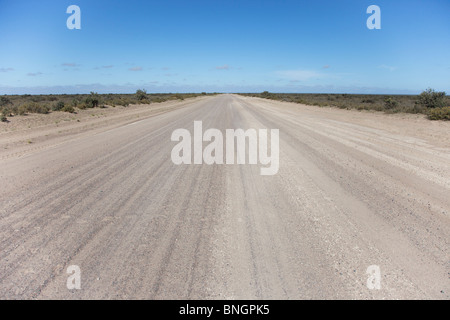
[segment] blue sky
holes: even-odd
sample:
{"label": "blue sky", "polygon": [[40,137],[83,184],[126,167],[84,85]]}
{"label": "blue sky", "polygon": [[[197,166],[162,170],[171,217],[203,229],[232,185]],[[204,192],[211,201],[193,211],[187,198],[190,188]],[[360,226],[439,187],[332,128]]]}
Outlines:
{"label": "blue sky", "polygon": [[[83,93],[92,91],[130,93],[141,87],[150,92],[260,92],[266,90],[275,92],[386,93],[417,93],[429,87],[450,93],[450,0],[326,0],[305,1],[189,0],[140,1],[130,0],[42,0],[38,1],[0,0],[0,94]],[[68,30],[66,8],[71,5],[78,5],[81,9],[81,30]],[[370,15],[365,10],[372,4],[381,7],[381,30],[369,30],[365,24]]]}

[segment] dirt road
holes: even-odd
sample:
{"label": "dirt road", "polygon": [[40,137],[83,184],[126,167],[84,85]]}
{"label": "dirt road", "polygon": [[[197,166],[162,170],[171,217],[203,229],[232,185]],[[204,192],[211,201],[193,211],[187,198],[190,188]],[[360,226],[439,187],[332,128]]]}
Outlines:
{"label": "dirt road", "polygon": [[[123,125],[90,131],[64,140],[14,152],[9,147],[8,155],[0,158],[0,299],[337,299],[450,298],[450,123],[429,121],[413,115],[391,115],[313,107],[231,95],[221,95],[198,99],[173,110]],[[178,128],[193,129],[194,120],[201,120],[205,129],[259,128],[280,129],[280,165],[278,175],[260,176],[260,165],[174,165],[171,160],[171,133]],[[81,290],[67,289],[67,267],[78,265],[81,271]],[[375,265],[381,270],[380,289],[368,289],[366,269]]]}

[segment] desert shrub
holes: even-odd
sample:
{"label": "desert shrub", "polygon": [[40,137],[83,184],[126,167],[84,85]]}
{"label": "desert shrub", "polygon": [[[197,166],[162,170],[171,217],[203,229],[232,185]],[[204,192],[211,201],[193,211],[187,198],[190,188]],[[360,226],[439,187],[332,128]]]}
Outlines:
{"label": "desert shrub", "polygon": [[27,107],[24,105],[20,105],[17,109],[17,113],[15,114],[21,115],[25,115],[27,112]]}
{"label": "desert shrub", "polygon": [[[183,95],[179,94],[176,94],[171,97],[174,99],[181,100],[185,100],[184,99]],[[162,101],[165,101],[165,99],[162,99]]]}
{"label": "desert shrub", "polygon": [[43,114],[48,114],[50,110],[48,106],[42,105],[38,105],[33,109],[31,109],[33,110],[29,112],[31,112]]}
{"label": "desert shrub", "polygon": [[65,103],[63,101],[59,101],[52,106],[52,111],[60,111],[65,107]]}
{"label": "desert shrub", "polygon": [[434,108],[429,111],[429,115],[428,116],[430,120],[450,120],[450,107],[445,107],[441,108]]}
{"label": "desert shrub", "polygon": [[444,92],[437,92],[433,89],[429,88],[421,93],[418,97],[417,101],[416,102],[417,104],[429,109],[432,108],[441,108],[445,106],[445,97],[446,93]]}
{"label": "desert shrub", "polygon": [[108,102],[108,104],[114,107],[120,105],[121,105],[121,99],[115,98]]}
{"label": "desert shrub", "polygon": [[46,100],[46,97],[44,96],[33,96],[29,99],[33,102],[41,102]]}
{"label": "desert shrub", "polygon": [[30,112],[33,113],[45,114],[49,113],[50,109],[49,107],[45,105],[35,104],[30,108]]}
{"label": "desert shrub", "polygon": [[125,98],[118,98],[113,101],[113,104],[116,105],[125,107],[129,106],[130,102],[131,101]]}
{"label": "desert shrub", "polygon": [[422,106],[417,104],[414,104],[408,111],[409,113],[420,114],[426,113],[426,111],[425,107]]}
{"label": "desert shrub", "polygon": [[0,108],[0,120],[1,122],[5,122],[9,121],[7,119],[8,116],[11,116],[11,110],[7,107],[2,107],[4,108]]}
{"label": "desert shrub", "polygon": [[4,96],[0,97],[0,107],[10,105],[12,105],[12,103],[10,99],[7,97]]}
{"label": "desert shrub", "polygon": [[26,102],[19,107],[19,114],[32,113],[47,114],[49,111],[50,110],[48,106],[44,105],[34,102]]}
{"label": "desert shrub", "polygon": [[154,97],[156,98],[152,98],[152,102],[160,103],[165,101],[167,100],[160,97]]}
{"label": "desert shrub", "polygon": [[[275,100],[282,100],[283,97],[281,95],[268,92],[269,91],[263,91],[259,96],[263,98]],[[288,96],[288,99],[292,100],[292,97],[290,96]]]}
{"label": "desert shrub", "polygon": [[142,90],[140,89],[136,91],[136,97],[138,101],[142,101],[147,99],[147,94],[146,90],[142,89]]}
{"label": "desert shrub", "polygon": [[114,107],[117,106],[122,106],[126,107],[130,104],[130,100],[125,98],[115,98],[115,99],[109,102],[108,104]]}
{"label": "desert shrub", "polygon": [[14,107],[10,107],[6,106],[7,107],[0,108],[0,112],[6,116],[9,117],[9,116],[13,116],[14,110],[15,108]]}
{"label": "desert shrub", "polygon": [[65,106],[60,110],[64,112],[74,113],[75,111],[75,110],[72,106],[68,105],[66,106]]}
{"label": "desert shrub", "polygon": [[263,98],[267,98],[269,99],[273,97],[273,94],[267,91],[265,91],[261,93],[261,97]]}
{"label": "desert shrub", "polygon": [[72,99],[71,106],[74,107],[78,107],[78,106],[80,103],[81,102],[77,99]]}
{"label": "desert shrub", "polygon": [[[429,111],[433,109],[417,103],[418,95],[398,95],[356,94],[310,94],[304,93],[300,94],[284,93],[280,93],[274,94],[266,91],[261,93],[246,93],[240,94],[245,96],[256,97],[293,102],[307,105],[324,106],[330,106],[342,109],[370,110],[383,111],[389,113],[396,113],[400,112],[411,113],[419,113],[429,115]],[[445,96],[443,101],[446,106],[450,106],[450,96]],[[438,110],[436,113],[443,112]],[[433,91],[427,90],[428,93]]]}
{"label": "desert shrub", "polygon": [[91,91],[90,96],[87,97],[84,102],[86,108],[94,108],[99,106],[99,99],[100,101],[98,94],[94,92],[92,92]]}
{"label": "desert shrub", "polygon": [[384,101],[385,105],[385,109],[389,110],[396,109],[394,108],[398,107],[398,102],[392,98],[390,97],[386,97]]}
{"label": "desert shrub", "polygon": [[369,110],[369,108],[365,105],[359,105],[355,108],[360,111],[365,110]]}
{"label": "desert shrub", "polygon": [[379,111],[383,111],[385,110],[384,106],[380,105],[375,105],[371,107],[372,110]]}

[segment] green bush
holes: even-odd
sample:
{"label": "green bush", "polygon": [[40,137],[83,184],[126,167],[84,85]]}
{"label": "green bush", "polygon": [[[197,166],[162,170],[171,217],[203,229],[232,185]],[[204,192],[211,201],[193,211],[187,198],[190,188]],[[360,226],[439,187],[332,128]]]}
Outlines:
{"label": "green bush", "polygon": [[68,105],[66,106],[65,106],[60,110],[64,112],[74,113],[75,111],[75,110],[72,106]]}
{"label": "green bush", "polygon": [[32,113],[46,114],[49,113],[50,110],[48,106],[39,104],[40,103],[32,102],[27,102],[29,103],[25,103],[20,106],[19,107],[19,114]]}
{"label": "green bush", "polygon": [[430,120],[450,120],[450,107],[445,107],[441,108],[434,108],[429,111],[429,115],[428,116]]}
{"label": "green bush", "polygon": [[73,106],[71,107],[78,107],[78,106],[80,103],[81,102],[77,99],[72,99],[71,105]]}
{"label": "green bush", "polygon": [[385,97],[384,104],[385,102],[385,107],[387,110],[391,110],[397,107],[398,106],[398,102],[392,98],[390,97],[386,98]]}
{"label": "green bush", "polygon": [[275,101],[276,97],[274,94],[267,91],[262,92],[260,95],[262,98],[270,99],[274,99]]}
{"label": "green bush", "polygon": [[7,108],[3,108],[1,111],[0,117],[0,121],[3,122],[7,122],[8,120],[7,121],[7,116],[11,115],[10,114],[10,112]]}
{"label": "green bush", "polygon": [[0,113],[3,114],[8,117],[8,116],[12,116],[14,111],[14,107],[2,107],[4,108],[0,108]]}
{"label": "green bush", "polygon": [[0,106],[12,105],[12,103],[10,99],[7,97],[3,96],[1,97],[0,98]]}
{"label": "green bush", "polygon": [[46,98],[45,96],[33,96],[29,99],[33,102],[42,102],[47,100],[48,98],[48,101],[54,101],[49,99],[55,99],[55,97]]}
{"label": "green bush", "polygon": [[99,106],[99,98],[97,93],[91,92],[91,95],[84,100],[86,108],[94,108]]}
{"label": "green bush", "polygon": [[52,110],[53,111],[60,111],[65,107],[65,103],[63,101],[59,101],[53,105]]}
{"label": "green bush", "polygon": [[119,98],[115,99],[110,103],[114,106],[122,106],[127,107],[130,103],[131,102],[127,99],[123,98]]}
{"label": "green bush", "polygon": [[429,88],[421,93],[418,97],[416,104],[417,102],[417,104],[429,109],[432,108],[441,108],[445,106],[445,97],[446,93],[444,92],[437,92],[433,89]]}
{"label": "green bush", "polygon": [[20,105],[17,109],[17,113],[15,114],[21,115],[25,115],[27,113],[27,109],[25,105]]}
{"label": "green bush", "polygon": [[179,94],[175,94],[174,96],[173,94],[173,99],[184,100],[184,99],[183,95]]}
{"label": "green bush", "polygon": [[159,97],[155,97],[157,98],[153,98],[152,101],[152,102],[159,103],[166,101],[167,100]]}
{"label": "green bush", "polygon": [[136,97],[138,101],[148,100],[147,99],[147,94],[146,90],[142,89],[141,91],[140,89],[136,91]]}

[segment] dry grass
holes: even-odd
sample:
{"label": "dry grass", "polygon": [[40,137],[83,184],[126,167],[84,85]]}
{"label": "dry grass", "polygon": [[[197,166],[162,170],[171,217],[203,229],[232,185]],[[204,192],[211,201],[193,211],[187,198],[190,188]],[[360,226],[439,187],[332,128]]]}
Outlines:
{"label": "dry grass", "polygon": [[144,91],[138,90],[137,94],[98,94],[93,92],[90,94],[74,94],[52,95],[5,95],[0,97],[0,115],[1,121],[7,121],[8,117],[19,116],[25,115],[31,113],[39,113],[46,114],[52,112],[66,112],[73,113],[79,110],[91,108],[103,108],[121,106],[127,106],[135,104],[144,104],[159,103],[170,100],[181,100],[202,95],[206,95],[206,93],[168,94],[148,94]]}
{"label": "dry grass", "polygon": [[[445,115],[449,107],[445,108],[428,108],[419,103],[419,96],[415,95],[374,95],[352,94],[303,94],[281,93],[270,93],[266,91],[262,93],[250,93],[242,95],[297,103],[322,107],[335,107],[343,109],[369,110],[380,111],[388,113],[419,113],[428,115],[430,119],[434,120],[441,119],[448,119]],[[450,107],[450,97],[444,96],[444,104]]]}

